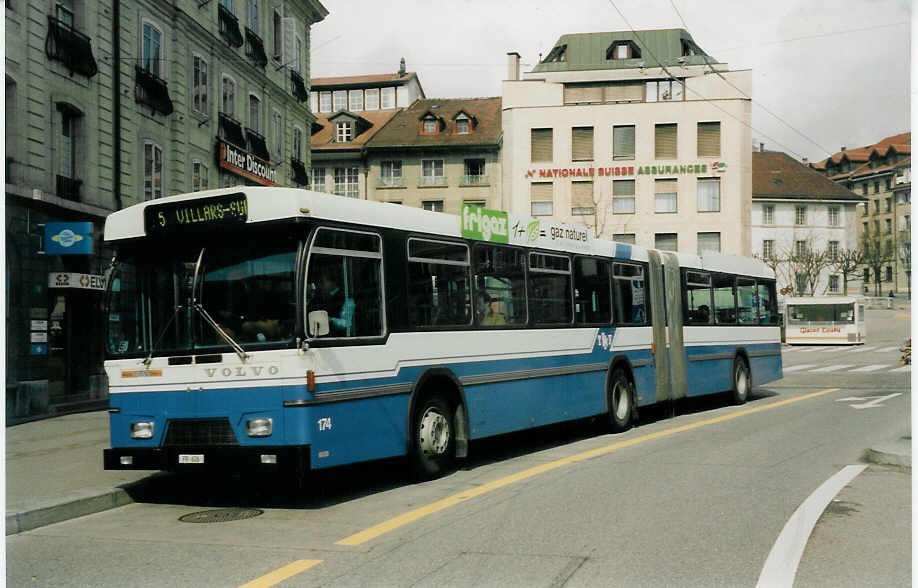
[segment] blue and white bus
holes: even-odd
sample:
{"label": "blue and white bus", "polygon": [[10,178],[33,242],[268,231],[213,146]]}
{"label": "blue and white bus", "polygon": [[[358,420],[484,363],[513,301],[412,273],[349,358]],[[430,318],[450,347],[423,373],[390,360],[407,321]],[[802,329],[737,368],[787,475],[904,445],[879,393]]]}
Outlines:
{"label": "blue and white bus", "polygon": [[782,377],[774,274],[758,260],[714,254],[700,257],[593,239],[586,229],[467,206],[459,216],[294,189],[238,187],[162,198],[115,212],[106,221],[105,240],[117,249],[108,278],[107,372],[110,395],[111,448],[104,451],[105,469],[305,471],[395,456],[409,456],[421,477],[436,477],[467,453],[470,440],[597,415],[607,415],[614,431],[630,428],[639,407],[691,396],[729,392],[737,403],[745,403],[751,387]]}

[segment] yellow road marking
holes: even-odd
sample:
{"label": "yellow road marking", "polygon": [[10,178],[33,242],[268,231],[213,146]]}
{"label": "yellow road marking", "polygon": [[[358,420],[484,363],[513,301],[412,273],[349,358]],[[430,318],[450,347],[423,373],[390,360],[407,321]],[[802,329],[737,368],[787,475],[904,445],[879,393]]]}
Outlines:
{"label": "yellow road marking", "polygon": [[265,575],[240,586],[240,588],[267,588],[275,585],[308,569],[322,562],[324,560],[298,560],[291,563]]}
{"label": "yellow road marking", "polygon": [[836,392],[839,388],[830,388],[824,390],[751,408],[737,412],[660,431],[587,451],[548,463],[533,467],[442,499],[422,507],[407,512],[340,540],[335,545],[358,546],[391,531],[430,515],[487,493],[566,465],[590,459],[627,447],[688,431],[801,401]]}

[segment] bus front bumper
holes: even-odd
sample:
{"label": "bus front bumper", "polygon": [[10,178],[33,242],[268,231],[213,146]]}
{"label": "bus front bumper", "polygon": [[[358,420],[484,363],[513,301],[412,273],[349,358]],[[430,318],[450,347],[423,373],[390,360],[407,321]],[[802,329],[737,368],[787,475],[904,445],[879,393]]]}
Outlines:
{"label": "bus front bumper", "polygon": [[104,449],[104,470],[151,470],[193,472],[198,471],[286,473],[304,473],[310,469],[310,445],[299,446],[258,446],[254,447],[232,446],[146,448],[116,448]]}

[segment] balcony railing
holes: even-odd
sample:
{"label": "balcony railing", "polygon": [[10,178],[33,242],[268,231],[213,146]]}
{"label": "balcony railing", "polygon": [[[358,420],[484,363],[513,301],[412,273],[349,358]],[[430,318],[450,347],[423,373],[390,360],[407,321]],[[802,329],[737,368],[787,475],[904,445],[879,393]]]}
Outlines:
{"label": "balcony railing", "polygon": [[305,85],[303,77],[298,72],[291,70],[292,94],[298,101],[302,102],[308,99],[309,95]]}
{"label": "balcony railing", "polygon": [[79,201],[80,199],[79,194],[82,181],[77,179],[70,178],[58,175],[56,178],[56,188],[57,196],[64,199],[74,201]]}
{"label": "balcony railing", "polygon": [[460,183],[461,186],[488,186],[489,184],[488,176],[480,174],[474,175],[465,175],[461,176]]}
{"label": "balcony railing", "polygon": [[403,177],[386,177],[385,176],[377,178],[377,188],[402,188],[406,187],[405,180]]}
{"label": "balcony railing", "polygon": [[422,187],[443,186],[447,186],[447,180],[446,176],[426,176],[422,175],[419,179],[419,186]]}
{"label": "balcony railing", "polygon": [[270,161],[270,154],[267,147],[265,137],[256,131],[246,128],[245,130],[248,143],[248,150],[253,154],[265,161]]}
{"label": "balcony railing", "polygon": [[48,14],[48,32],[45,44],[45,52],[49,59],[61,61],[70,71],[71,75],[75,72],[91,78],[98,73],[98,68],[92,53],[91,42],[90,38],[76,30],[71,26],[53,17]]}
{"label": "balcony railing", "polygon": [[154,113],[158,111],[164,115],[170,115],[173,111],[173,104],[169,96],[166,82],[150,71],[135,65],[135,102],[144,104],[152,108]]}
{"label": "balcony railing", "polygon": [[219,114],[220,136],[229,143],[243,150],[247,149],[247,145],[246,140],[241,123],[225,113],[221,112]]}
{"label": "balcony railing", "polygon": [[238,19],[233,15],[231,11],[222,5],[218,5],[219,25],[219,30],[220,34],[227,42],[230,46],[238,48],[244,44],[244,40],[238,24]]}
{"label": "balcony railing", "polygon": [[264,68],[268,61],[267,56],[264,50],[264,44],[262,39],[253,31],[247,27],[245,28],[246,46],[246,56],[253,60],[253,61],[256,66]]}
{"label": "balcony railing", "polygon": [[297,184],[303,186],[308,186],[309,182],[309,178],[304,163],[298,159],[294,158],[291,158],[292,179]]}

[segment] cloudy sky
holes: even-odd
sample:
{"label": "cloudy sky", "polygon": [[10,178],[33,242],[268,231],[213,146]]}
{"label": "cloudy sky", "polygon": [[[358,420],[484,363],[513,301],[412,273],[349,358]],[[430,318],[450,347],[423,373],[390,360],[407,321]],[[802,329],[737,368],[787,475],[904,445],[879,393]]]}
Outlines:
{"label": "cloudy sky", "polygon": [[686,28],[704,51],[732,69],[753,70],[753,138],[768,148],[817,161],[845,147],[859,147],[910,129],[910,0],[629,0],[449,0],[392,0],[322,0],[330,15],[312,28],[312,77],[395,72],[403,56],[409,71],[417,71],[427,97],[470,97],[499,96],[506,71],[506,52],[517,51],[522,57],[524,72],[530,70],[562,34],[637,29]]}

